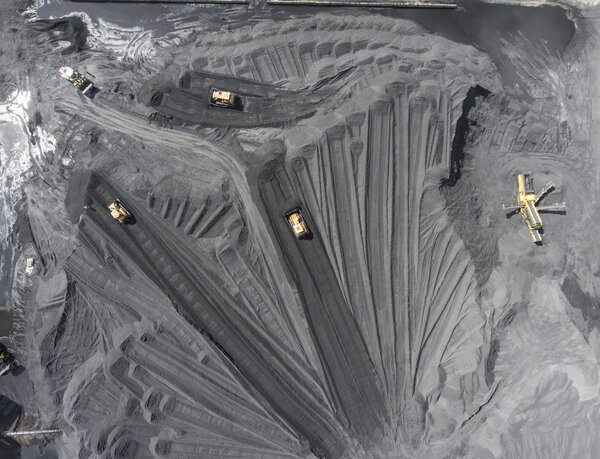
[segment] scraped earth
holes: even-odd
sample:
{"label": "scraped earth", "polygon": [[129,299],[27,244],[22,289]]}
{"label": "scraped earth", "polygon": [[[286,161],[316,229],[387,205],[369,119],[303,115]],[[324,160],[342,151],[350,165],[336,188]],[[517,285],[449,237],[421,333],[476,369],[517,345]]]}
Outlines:
{"label": "scraped earth", "polygon": [[[592,110],[581,87],[589,87],[597,71],[587,56],[598,43],[593,20],[580,18],[586,32],[558,51],[517,40],[502,43],[526,89],[503,83],[492,58],[478,48],[432,34],[411,20],[346,13],[309,15],[208,32],[198,31],[155,41],[137,30],[119,30],[126,50],[97,40],[89,17],[27,22],[28,40],[37,40],[36,63],[28,84],[35,96],[32,119],[58,139],[55,148],[33,157],[15,237],[23,253],[34,253],[40,266],[35,278],[16,277],[12,296],[23,320],[24,362],[34,382],[42,423],[64,429],[56,443],[61,457],[149,458],[222,457],[593,457],[598,448],[599,407],[598,246],[596,238],[598,173],[597,154],[592,154],[594,120],[580,109]],[[519,216],[506,219],[500,203],[515,200],[514,175],[531,169],[537,188],[552,179],[557,187],[544,202],[568,201],[567,215],[545,214],[544,246],[534,246]],[[90,100],[59,79],[56,68],[64,62],[91,74],[100,91]],[[210,107],[207,94],[212,87],[236,91],[242,103],[236,110]],[[300,206],[313,236],[295,239],[283,214]],[[105,206],[117,196],[134,217],[127,224],[112,220]]]}

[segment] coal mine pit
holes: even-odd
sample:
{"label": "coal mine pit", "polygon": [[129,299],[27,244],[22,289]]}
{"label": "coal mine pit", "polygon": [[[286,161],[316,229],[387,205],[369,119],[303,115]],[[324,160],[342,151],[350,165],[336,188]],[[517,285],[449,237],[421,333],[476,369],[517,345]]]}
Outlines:
{"label": "coal mine pit", "polygon": [[427,1],[373,8],[364,6],[272,5],[263,0],[239,4],[22,0],[0,7],[0,140],[0,168],[2,172],[0,344],[0,456],[8,458],[516,458],[597,458],[600,443],[600,288],[598,112],[599,22],[595,0],[562,0],[552,6],[539,2],[463,0],[451,8],[423,8]]}

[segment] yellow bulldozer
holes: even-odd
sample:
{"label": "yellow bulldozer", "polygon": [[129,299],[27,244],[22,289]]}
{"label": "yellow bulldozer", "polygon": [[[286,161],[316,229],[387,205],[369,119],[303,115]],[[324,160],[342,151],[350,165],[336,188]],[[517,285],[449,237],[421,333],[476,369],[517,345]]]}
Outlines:
{"label": "yellow bulldozer", "polygon": [[131,214],[122,204],[119,199],[116,199],[110,203],[107,207],[112,217],[116,220],[121,223],[125,223],[131,218]]}
{"label": "yellow bulldozer", "polygon": [[310,232],[306,223],[299,208],[295,208],[287,212],[285,216],[287,221],[291,228],[296,238],[300,239],[309,236]]}
{"label": "yellow bulldozer", "polygon": [[93,97],[93,93],[95,92],[95,88],[92,82],[81,74],[72,68],[71,67],[63,66],[59,70],[61,76],[70,82],[79,89],[82,93],[88,97]]}
{"label": "yellow bulldozer", "polygon": [[236,109],[237,107],[238,98],[234,92],[224,90],[220,90],[215,88],[211,88],[209,95],[209,104],[213,106]]}
{"label": "yellow bulldozer", "polygon": [[552,182],[547,183],[537,195],[534,191],[533,180],[530,173],[520,173],[517,177],[518,186],[517,201],[517,205],[507,205],[503,204],[503,208],[508,216],[519,211],[532,237],[533,242],[537,244],[541,244],[542,240],[541,232],[543,223],[538,211],[560,212],[564,212],[566,208],[565,202],[542,206],[538,205],[544,196],[556,187]]}

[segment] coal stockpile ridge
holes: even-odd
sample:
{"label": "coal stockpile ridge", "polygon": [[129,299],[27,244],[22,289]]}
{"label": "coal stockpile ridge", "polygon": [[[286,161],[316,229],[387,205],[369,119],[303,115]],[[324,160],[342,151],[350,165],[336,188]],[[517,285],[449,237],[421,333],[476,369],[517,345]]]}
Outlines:
{"label": "coal stockpile ridge", "polygon": [[[543,200],[550,203],[582,194],[580,176],[593,182],[594,159],[583,154],[579,126],[555,91],[567,68],[554,53],[532,55],[525,33],[522,47],[502,34],[503,51],[526,86],[521,97],[501,78],[492,58],[477,48],[429,33],[415,22],[376,14],[324,14],[251,19],[233,7],[218,33],[201,25],[204,17],[178,9],[154,36],[141,26],[128,28],[89,17],[38,22],[30,29],[41,45],[39,71],[30,74],[31,88],[49,87],[35,94],[29,131],[36,141],[19,222],[23,252],[36,259],[34,275],[25,275],[22,257],[16,282],[29,373],[35,384],[42,420],[65,431],[58,443],[64,457],[506,457],[532,457],[541,448],[568,458],[588,448],[597,422],[597,383],[590,376],[594,370],[594,313],[595,269],[585,244],[594,210],[584,219],[544,214],[544,246],[533,246],[519,218],[504,219],[499,201],[515,198],[514,174],[533,169],[537,186],[553,180],[557,188]],[[69,63],[94,79],[99,93],[88,99],[48,68],[69,54]],[[233,92],[235,103],[217,104],[209,98],[213,89]],[[300,213],[308,233],[300,236],[289,215]],[[584,205],[574,201],[567,212],[582,216]],[[107,207],[117,199],[123,213],[111,215]]]}

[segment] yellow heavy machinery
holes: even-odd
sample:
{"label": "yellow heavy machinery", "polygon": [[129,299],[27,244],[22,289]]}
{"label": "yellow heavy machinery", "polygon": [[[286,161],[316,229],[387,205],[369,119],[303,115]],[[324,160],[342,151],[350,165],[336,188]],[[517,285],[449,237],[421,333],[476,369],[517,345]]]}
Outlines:
{"label": "yellow heavy machinery", "polygon": [[232,91],[227,91],[211,88],[209,96],[209,101],[210,105],[228,108],[236,108],[236,96]]}
{"label": "yellow heavy machinery", "polygon": [[88,97],[92,97],[95,89],[93,83],[88,79],[74,69],[70,67],[62,66],[59,70],[61,77],[66,79],[79,89],[82,93]]}
{"label": "yellow heavy machinery", "polygon": [[518,211],[521,215],[532,237],[534,243],[539,244],[542,242],[541,232],[543,223],[538,211],[564,212],[566,208],[565,202],[544,206],[538,205],[544,196],[556,187],[552,182],[547,183],[537,195],[533,190],[533,180],[530,173],[521,173],[517,175],[518,187],[517,205],[507,205],[503,204],[503,208],[509,215]]}
{"label": "yellow heavy machinery", "polygon": [[121,223],[126,223],[131,217],[130,213],[122,204],[118,198],[110,203],[107,207],[110,213],[113,218]]}
{"label": "yellow heavy machinery", "polygon": [[35,259],[32,257],[28,257],[26,260],[26,264],[25,273],[30,275],[34,273],[35,267]]}
{"label": "yellow heavy machinery", "polygon": [[5,375],[3,374],[8,374],[13,371],[19,367],[19,363],[3,344],[0,343],[0,376]]}
{"label": "yellow heavy machinery", "polygon": [[295,208],[287,212],[285,216],[296,238],[300,239],[310,235],[310,232],[299,208]]}

